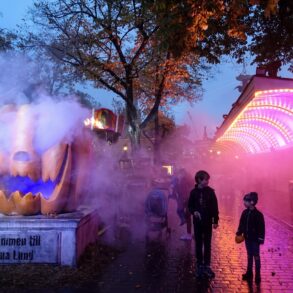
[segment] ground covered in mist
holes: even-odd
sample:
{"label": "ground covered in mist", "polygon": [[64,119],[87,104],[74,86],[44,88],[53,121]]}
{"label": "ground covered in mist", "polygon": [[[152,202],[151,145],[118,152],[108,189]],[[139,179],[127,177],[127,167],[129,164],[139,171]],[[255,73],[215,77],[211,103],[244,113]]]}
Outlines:
{"label": "ground covered in mist", "polygon": [[87,286],[88,282],[92,284],[99,281],[98,280],[101,274],[108,265],[113,262],[121,251],[117,249],[97,242],[89,246],[81,258],[77,268],[63,267],[59,266],[30,264],[24,265],[8,265],[0,266],[0,291],[5,292],[1,290],[10,289],[53,289],[70,287],[71,288],[78,288]]}

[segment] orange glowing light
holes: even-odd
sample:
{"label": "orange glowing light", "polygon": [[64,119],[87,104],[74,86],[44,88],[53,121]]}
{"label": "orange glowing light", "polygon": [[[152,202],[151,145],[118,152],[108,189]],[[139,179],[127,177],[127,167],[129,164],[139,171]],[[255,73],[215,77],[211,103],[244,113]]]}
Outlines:
{"label": "orange glowing light", "polygon": [[171,165],[164,165],[161,167],[167,169],[167,173],[168,175],[172,175],[173,173],[173,166]]}
{"label": "orange glowing light", "polygon": [[94,125],[94,127],[101,129],[104,129],[104,125],[101,121],[97,120],[95,120]]}

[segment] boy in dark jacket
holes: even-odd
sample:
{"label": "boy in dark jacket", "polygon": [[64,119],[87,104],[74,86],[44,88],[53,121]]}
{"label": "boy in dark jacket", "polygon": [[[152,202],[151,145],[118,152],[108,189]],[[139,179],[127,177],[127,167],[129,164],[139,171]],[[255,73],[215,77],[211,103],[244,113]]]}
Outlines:
{"label": "boy in dark jacket", "polygon": [[[196,183],[195,188],[191,191],[188,203],[188,207],[191,215],[193,215],[194,230],[196,251],[197,267],[197,277],[201,277],[202,275],[206,275],[212,278],[216,276],[210,267],[211,261],[211,248],[212,228],[216,229],[218,226],[219,215],[217,199],[214,190],[208,186],[210,177],[206,171],[201,170],[196,173],[195,178]],[[203,253],[203,248],[204,250],[204,256]]]}
{"label": "boy in dark jacket", "polygon": [[260,253],[260,244],[264,244],[265,234],[265,226],[264,217],[262,213],[254,207],[258,201],[258,194],[255,192],[250,192],[244,196],[244,204],[246,208],[242,213],[237,233],[238,236],[243,235],[245,239],[245,243],[247,252],[247,269],[246,273],[242,275],[242,279],[248,281],[252,280],[253,276],[253,258],[255,262],[255,280],[256,284],[260,284],[261,280],[260,270],[261,268]]}

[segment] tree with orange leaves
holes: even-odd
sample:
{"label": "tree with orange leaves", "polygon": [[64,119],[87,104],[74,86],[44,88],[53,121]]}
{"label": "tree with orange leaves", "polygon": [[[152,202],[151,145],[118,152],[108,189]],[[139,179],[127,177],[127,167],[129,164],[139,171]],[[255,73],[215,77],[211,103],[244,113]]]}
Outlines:
{"label": "tree with orange leaves", "polygon": [[[232,54],[240,63],[246,52],[250,52],[254,59],[253,62],[261,65],[268,64],[272,62],[278,62],[282,64],[292,64],[293,28],[292,30],[293,12],[293,2],[288,0],[180,0],[144,0],[144,5],[153,11],[156,16],[156,21],[161,27],[160,33],[161,43],[163,47],[167,45],[171,49],[172,55],[178,57],[188,53],[193,53],[201,57],[205,57],[210,63],[219,63],[221,55],[228,54]],[[292,65],[290,70],[293,71]]]}
{"label": "tree with orange leaves", "polygon": [[195,101],[199,98],[200,86],[200,61],[194,57],[189,59],[185,56],[175,59],[167,50],[160,48],[157,33],[160,27],[155,21],[155,16],[151,10],[145,9],[141,1],[129,0],[118,1],[96,0],[56,0],[54,1],[39,1],[35,3],[35,7],[31,10],[32,21],[37,24],[39,29],[37,33],[28,33],[26,46],[45,49],[56,58],[62,61],[63,71],[78,74],[82,79],[93,81],[95,86],[106,89],[114,93],[125,102],[125,106],[129,132],[131,141],[134,148],[139,147],[141,131],[146,127],[148,123],[156,118],[159,107],[171,108],[175,104],[183,100]]}
{"label": "tree with orange leaves", "polygon": [[39,28],[37,33],[30,32],[27,37],[27,45],[31,48],[43,48],[60,60],[65,73],[75,73],[82,80],[91,80],[97,88],[103,88],[112,92],[125,102],[129,134],[134,148],[139,147],[141,132],[149,122],[155,120],[159,109],[170,108],[175,104],[184,100],[195,101],[200,97],[200,87],[203,71],[203,62],[217,63],[222,55],[231,53],[238,57],[243,53],[249,16],[258,6],[265,5],[264,13],[273,14],[279,1],[275,0],[179,0],[55,0],[49,1],[39,0],[31,11],[31,18],[34,24]]}

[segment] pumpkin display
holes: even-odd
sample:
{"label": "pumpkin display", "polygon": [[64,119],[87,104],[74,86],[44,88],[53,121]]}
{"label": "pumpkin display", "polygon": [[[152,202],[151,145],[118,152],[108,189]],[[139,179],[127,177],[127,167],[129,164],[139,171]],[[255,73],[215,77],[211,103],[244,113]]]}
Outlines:
{"label": "pumpkin display", "polygon": [[[35,144],[36,136],[36,113],[32,109],[32,105],[26,104],[24,105],[12,105],[0,107],[0,125],[10,129],[1,133],[0,146],[0,213],[7,215],[23,215],[25,216],[39,214],[55,214],[74,211],[79,204],[82,191],[87,175],[80,171],[86,169],[90,159],[90,138],[88,132],[82,130],[82,123],[75,126],[81,129],[75,137],[69,141],[64,138],[52,144],[41,152],[37,149]],[[10,115],[10,123],[1,120],[4,115]],[[47,133],[55,130],[51,129],[46,129]]]}

